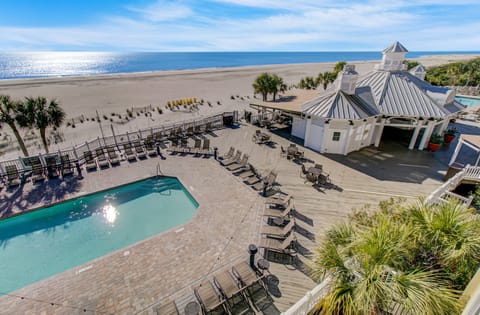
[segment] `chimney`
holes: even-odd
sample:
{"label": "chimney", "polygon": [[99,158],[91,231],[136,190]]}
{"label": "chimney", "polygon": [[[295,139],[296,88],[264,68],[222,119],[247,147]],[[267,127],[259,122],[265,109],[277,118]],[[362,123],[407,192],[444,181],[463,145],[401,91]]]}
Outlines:
{"label": "chimney", "polygon": [[424,80],[427,72],[424,66],[422,65],[417,65],[409,71],[410,73],[421,80]]}
{"label": "chimney", "polygon": [[352,95],[355,93],[355,89],[356,83],[358,77],[358,73],[355,70],[355,66],[353,65],[347,65],[349,64],[345,65],[343,70],[339,73],[337,78],[336,81],[336,87],[337,91],[342,91],[347,94]]}

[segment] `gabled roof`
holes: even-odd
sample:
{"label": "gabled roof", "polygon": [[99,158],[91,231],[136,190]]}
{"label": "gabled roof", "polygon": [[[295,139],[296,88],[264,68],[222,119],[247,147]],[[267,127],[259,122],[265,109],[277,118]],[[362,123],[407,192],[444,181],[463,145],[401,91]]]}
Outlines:
{"label": "gabled roof", "polygon": [[371,86],[376,105],[379,111],[383,114],[391,116],[417,116],[443,118],[453,112],[436,103],[426,92],[441,94],[449,90],[444,88],[434,87],[426,82],[419,79],[410,73],[403,71],[372,71],[357,81],[357,87]]}
{"label": "gabled roof", "polygon": [[397,41],[394,43],[389,47],[383,50],[383,53],[400,52],[408,52],[408,50],[401,44]]}
{"label": "gabled roof", "polygon": [[333,90],[321,95],[302,105],[302,112],[307,115],[333,119],[358,120],[373,116],[379,114],[378,110],[370,105],[357,95],[350,95],[340,91]]}

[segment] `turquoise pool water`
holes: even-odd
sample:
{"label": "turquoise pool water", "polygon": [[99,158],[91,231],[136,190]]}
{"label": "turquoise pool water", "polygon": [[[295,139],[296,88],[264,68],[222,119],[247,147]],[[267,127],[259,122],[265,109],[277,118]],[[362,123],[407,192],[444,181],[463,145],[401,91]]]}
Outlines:
{"label": "turquoise pool water", "polygon": [[455,96],[456,100],[462,104],[468,107],[469,106],[479,106],[480,104],[480,98],[466,97]]}
{"label": "turquoise pool water", "polygon": [[11,292],[43,279],[107,254],[189,221],[196,211],[198,204],[178,180],[174,178],[161,177],[149,179],[82,197],[56,205],[0,221],[0,292]]}

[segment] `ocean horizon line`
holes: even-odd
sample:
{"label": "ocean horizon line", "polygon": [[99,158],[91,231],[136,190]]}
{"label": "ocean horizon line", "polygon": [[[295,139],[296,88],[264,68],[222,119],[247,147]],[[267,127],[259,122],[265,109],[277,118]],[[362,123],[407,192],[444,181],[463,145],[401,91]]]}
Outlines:
{"label": "ocean horizon line", "polygon": [[[324,63],[344,61],[349,62],[361,62],[379,60],[383,57],[380,51],[371,51],[289,52],[148,52],[87,52],[83,51],[64,52],[59,51],[47,52],[38,51],[34,52],[0,52],[0,80],[78,77],[88,77],[104,75],[115,75],[141,73],[150,73],[168,71],[176,71],[264,66]],[[407,53],[407,59],[412,59],[440,55],[480,55],[480,51],[418,51]]]}

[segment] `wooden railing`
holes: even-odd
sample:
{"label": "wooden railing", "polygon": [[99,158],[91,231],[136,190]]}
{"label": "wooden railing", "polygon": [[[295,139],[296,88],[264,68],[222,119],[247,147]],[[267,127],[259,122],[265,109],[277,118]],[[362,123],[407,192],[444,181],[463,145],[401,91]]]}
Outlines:
{"label": "wooden railing", "polygon": [[45,158],[48,156],[56,156],[58,160],[64,155],[68,155],[71,161],[78,161],[80,166],[85,163],[84,156],[84,152],[90,151],[94,151],[98,148],[108,146],[116,146],[119,152],[123,144],[130,143],[135,140],[143,141],[149,138],[156,142],[160,142],[166,140],[172,135],[172,131],[186,133],[190,131],[198,132],[202,133],[223,128],[225,117],[234,122],[238,122],[238,112],[224,112],[224,113],[198,119],[188,120],[140,130],[123,134],[114,134],[111,136],[98,137],[85,143],[53,152],[47,155],[38,155],[25,158],[20,157],[17,159],[0,161],[0,177],[6,176],[6,166],[11,165],[15,165],[19,173],[24,175],[31,171],[30,160],[34,159],[38,161],[45,167],[46,165]]}
{"label": "wooden railing", "polygon": [[462,181],[467,180],[471,180],[480,182],[480,167],[468,165],[448,180],[433,192],[426,198],[426,203],[434,203],[445,202],[448,200],[455,199],[469,207],[472,200],[473,200],[473,196],[468,198],[459,195],[452,192]]}

